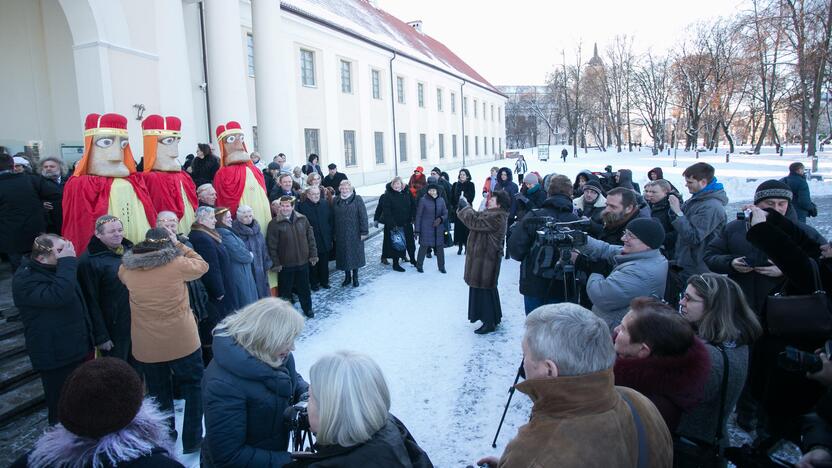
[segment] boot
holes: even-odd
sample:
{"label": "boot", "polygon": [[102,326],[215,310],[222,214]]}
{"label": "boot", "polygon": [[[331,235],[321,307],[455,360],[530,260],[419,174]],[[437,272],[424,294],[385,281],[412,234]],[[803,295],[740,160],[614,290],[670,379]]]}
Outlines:
{"label": "boot", "polygon": [[352,283],[353,287],[359,287],[358,270],[356,269],[353,270],[352,279]]}
{"label": "boot", "polygon": [[345,277],[343,282],[342,283],[342,287],[345,287],[349,285],[352,280],[351,272],[348,270],[346,270],[345,273]]}
{"label": "boot", "polygon": [[463,246],[461,244],[458,248],[457,255],[462,255],[463,250]]}
{"label": "boot", "polygon": [[381,259],[381,263],[385,265],[389,265],[390,264],[387,258],[383,257]]}
{"label": "boot", "polygon": [[393,261],[393,270],[399,272],[405,272],[405,269],[401,267],[399,262],[399,258],[394,258]]}
{"label": "boot", "polygon": [[484,323],[481,327],[474,331],[474,333],[479,334],[487,334],[495,331],[496,327],[497,326],[491,325],[489,326],[485,324]]}

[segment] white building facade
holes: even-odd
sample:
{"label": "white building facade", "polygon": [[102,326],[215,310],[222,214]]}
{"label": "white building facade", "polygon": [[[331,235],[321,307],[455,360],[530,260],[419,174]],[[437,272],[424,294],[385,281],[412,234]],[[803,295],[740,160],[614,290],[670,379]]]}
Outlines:
{"label": "white building facade", "polygon": [[230,120],[238,120],[246,131],[249,150],[257,149],[265,160],[284,152],[292,165],[302,165],[310,152],[319,154],[323,166],[333,162],[358,185],[382,182],[396,174],[408,176],[416,166],[450,169],[501,157],[505,146],[505,96],[441,43],[421,32],[421,23],[406,24],[364,0],[4,0],[0,5],[0,56],[5,66],[0,78],[0,144],[13,152],[36,146],[41,155],[62,155],[71,163],[82,143],[83,119],[88,112],[116,112],[128,116],[133,154],[141,155],[140,114],[178,115],[183,121],[182,155],[196,151],[196,142],[215,142],[214,128]]}

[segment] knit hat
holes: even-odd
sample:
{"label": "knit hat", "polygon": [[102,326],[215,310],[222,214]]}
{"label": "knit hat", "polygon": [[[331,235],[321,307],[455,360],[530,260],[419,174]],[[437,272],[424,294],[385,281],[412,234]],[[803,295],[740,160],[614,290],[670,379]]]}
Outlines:
{"label": "knit hat", "polygon": [[584,191],[589,190],[594,191],[600,195],[604,195],[604,192],[598,180],[592,179],[586,182],[582,188]]}
{"label": "knit hat", "polygon": [[424,171],[423,167],[421,166],[417,166],[414,171],[414,172],[423,173]]}
{"label": "knit hat", "polygon": [[439,180],[439,178],[435,176],[429,176],[426,181],[427,181],[427,184],[437,184]]}
{"label": "knit hat", "polygon": [[533,185],[539,183],[539,179],[537,175],[533,173],[530,173],[523,178],[523,182],[525,183],[527,182]]}
{"label": "knit hat", "polygon": [[625,229],[645,244],[652,249],[657,249],[663,244],[665,237],[665,232],[663,227],[659,222],[655,221],[651,218],[638,218],[629,222]]}
{"label": "knit hat", "polygon": [[60,421],[66,429],[77,435],[96,439],[108,434],[119,431],[131,423],[139,411],[143,401],[143,387],[141,378],[125,361],[110,357],[104,357],[86,362],[73,371],[65,382],[61,394],[58,408]]}
{"label": "knit hat", "polygon": [[433,167],[431,171],[432,172],[436,172],[436,173],[441,175],[442,171],[437,167]]}
{"label": "knit hat", "polygon": [[793,197],[793,194],[788,185],[780,181],[771,179],[763,182],[757,188],[754,197],[754,202],[755,204],[763,200],[773,198],[784,199],[791,201]]}
{"label": "knit hat", "polygon": [[331,162],[328,166],[328,169],[333,170],[337,168],[336,164],[332,163]]}

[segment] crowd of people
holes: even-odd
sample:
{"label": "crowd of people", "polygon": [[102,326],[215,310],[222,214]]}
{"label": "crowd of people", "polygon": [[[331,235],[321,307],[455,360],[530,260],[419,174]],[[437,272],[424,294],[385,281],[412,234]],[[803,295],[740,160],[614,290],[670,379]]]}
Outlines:
{"label": "crowd of people", "polygon": [[[515,387],[533,399],[532,416],[500,458],[486,457],[476,462],[488,466],[718,466],[730,452],[726,424],[734,411],[739,426],[757,435],[753,445],[740,452],[746,457],[763,456],[784,438],[802,445],[805,467],[832,463],[832,418],[824,388],[832,383],[832,364],[821,354],[822,370],[809,374],[778,365],[787,346],[813,355],[831,335],[784,332],[769,318],[773,293],[804,297],[819,291],[832,292],[832,246],[804,220],[817,215],[800,163],[793,164],[784,179],[763,181],[736,220],[728,222],[728,197],[712,166],[701,162],[684,169],[685,194],[666,180],[660,167],[649,170],[643,192],[628,169],[580,172],[575,179],[532,171],[521,157],[513,169],[493,166],[479,191],[483,202],[475,209],[476,184],[467,168],[460,169],[454,182],[439,168],[416,168],[409,180],[393,177],[380,197],[372,222],[383,225],[382,262],[403,273],[408,262],[420,274],[434,256],[439,273],[445,274],[445,248],[465,256],[464,282],[469,286],[468,320],[481,323],[475,334],[494,333],[504,315],[497,286],[503,260],[521,261],[519,285],[527,318],[522,343],[524,381]],[[308,384],[296,370],[292,350],[306,318],[314,318],[313,292],[330,288],[330,261],[343,273],[342,287],[359,287],[369,226],[365,202],[333,163],[324,175],[318,155],[310,154],[303,166],[289,168],[282,153],[267,164],[254,152],[250,163],[262,173],[272,217],[264,226],[251,205],[218,206],[214,178],[221,167],[210,146],[201,144],[181,169],[193,179],[194,221],[184,229],[174,207],[159,209],[155,225],[140,238],[127,238],[122,220],[111,213],[95,218],[92,236],[81,253],[61,233],[62,186],[67,182],[60,159],[42,158],[38,172],[7,154],[0,155],[0,251],[14,270],[13,291],[32,365],[41,375],[51,427],[17,466],[50,466],[60,461],[118,466],[177,466],[171,442],[179,437],[173,419],[173,399],[185,399],[181,439],[184,453],[200,453],[202,466],[432,466],[430,458],[390,410],[391,396],[381,369],[370,357],[344,351],[322,357],[311,367]],[[315,452],[290,452],[284,410],[306,401],[310,428],[316,436]]]}

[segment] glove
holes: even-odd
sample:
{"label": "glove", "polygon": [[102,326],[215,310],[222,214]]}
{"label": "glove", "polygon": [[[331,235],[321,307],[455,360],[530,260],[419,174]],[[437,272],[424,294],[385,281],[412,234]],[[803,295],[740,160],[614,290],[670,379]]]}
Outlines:
{"label": "glove", "polygon": [[434,228],[440,226],[438,225],[442,224],[442,218],[440,217],[436,217],[438,218],[435,218],[432,224],[432,225]]}
{"label": "glove", "polygon": [[312,266],[314,266],[318,263],[319,259],[318,257],[313,257],[309,259]]}
{"label": "glove", "polygon": [[810,209],[808,211],[808,216],[811,217],[817,217],[818,214],[817,207],[813,202],[812,205]]}
{"label": "glove", "polygon": [[460,210],[471,205],[469,203],[464,197],[465,196],[461,196],[458,202],[458,210]]}

